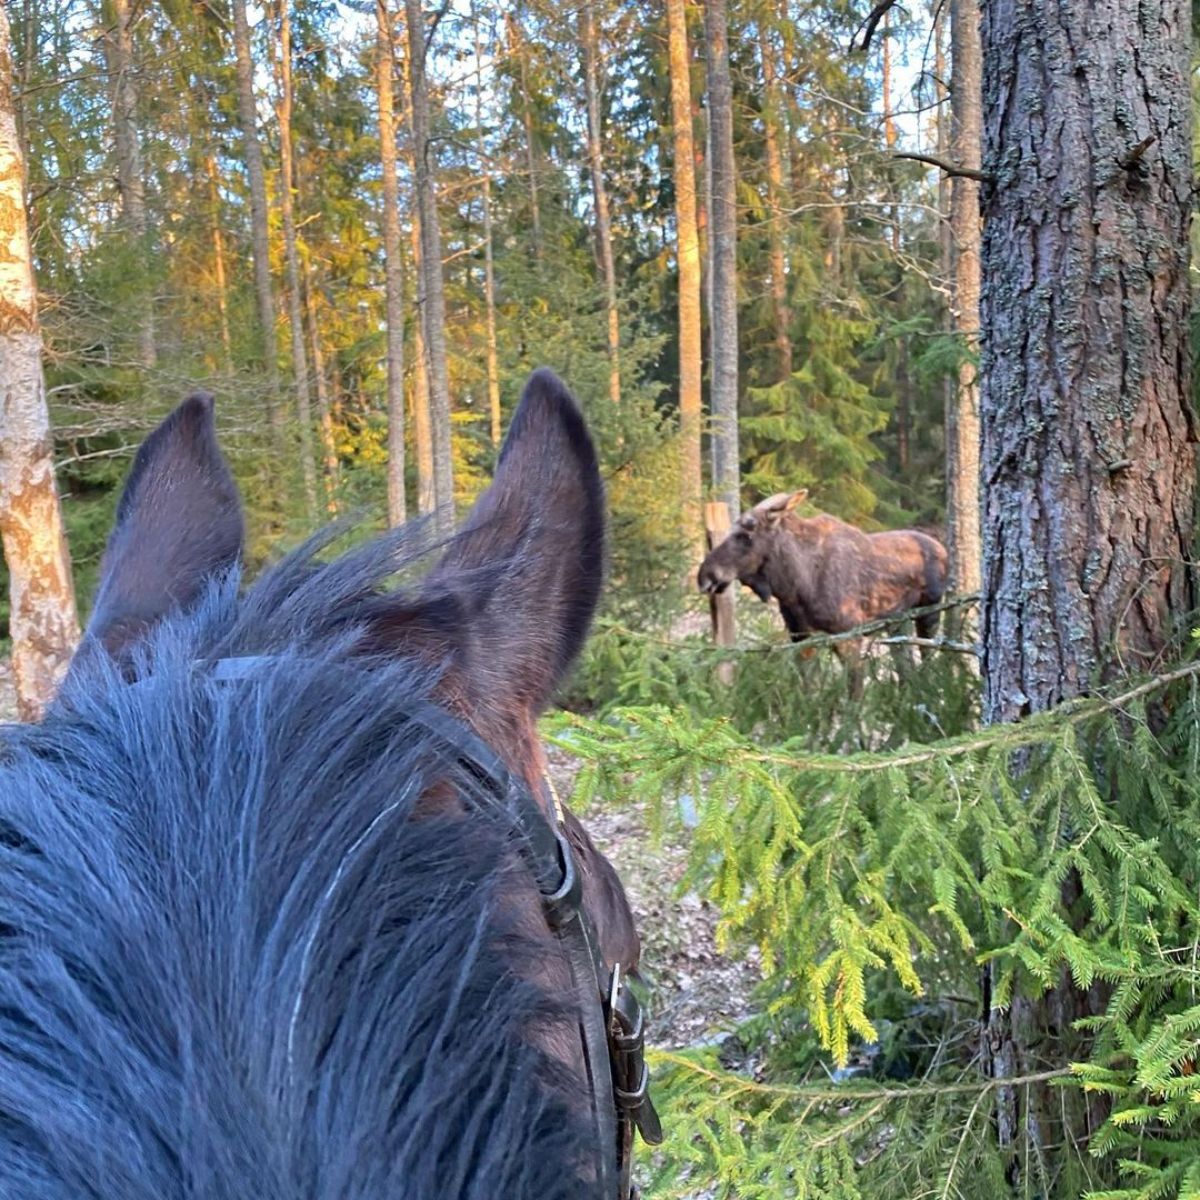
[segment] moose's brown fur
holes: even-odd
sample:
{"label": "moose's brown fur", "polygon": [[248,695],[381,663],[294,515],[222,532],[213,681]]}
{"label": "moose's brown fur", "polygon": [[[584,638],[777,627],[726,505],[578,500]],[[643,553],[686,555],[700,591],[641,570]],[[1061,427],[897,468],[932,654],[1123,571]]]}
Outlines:
{"label": "moose's brown fur", "polygon": [[[793,641],[800,641],[813,633],[844,633],[872,620],[940,602],[946,586],[947,556],[944,545],[926,534],[910,530],[867,533],[827,513],[801,518],[791,511],[807,497],[807,490],[772,496],[741,516],[728,536],[706,556],[697,576],[701,591],[717,594],[736,580],[751,588],[765,602],[774,596]],[[916,618],[917,635],[931,638],[937,631],[938,613],[927,613]],[[835,647],[847,662],[856,660],[862,639],[848,639]]]}

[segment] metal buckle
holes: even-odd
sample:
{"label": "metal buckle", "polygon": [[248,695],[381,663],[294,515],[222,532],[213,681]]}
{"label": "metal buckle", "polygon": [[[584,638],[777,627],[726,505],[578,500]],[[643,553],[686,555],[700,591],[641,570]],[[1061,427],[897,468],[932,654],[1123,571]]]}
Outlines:
{"label": "metal buckle", "polygon": [[560,831],[555,831],[562,874],[558,888],[552,893],[542,895],[546,918],[552,929],[559,929],[578,915],[582,896],[582,884],[569,843]]}
{"label": "metal buckle", "polygon": [[618,966],[613,969],[606,1006],[608,1022],[610,1053],[614,1072],[614,1098],[619,1109],[636,1127],[644,1142],[650,1145],[659,1145],[663,1139],[660,1120],[649,1095],[649,1071],[644,1059],[644,1014],[636,995],[627,987]]}

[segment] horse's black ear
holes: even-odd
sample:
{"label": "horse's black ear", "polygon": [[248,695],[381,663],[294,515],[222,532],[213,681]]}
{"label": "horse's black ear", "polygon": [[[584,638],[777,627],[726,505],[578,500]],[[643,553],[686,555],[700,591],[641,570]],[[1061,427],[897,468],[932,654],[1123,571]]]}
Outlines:
{"label": "horse's black ear", "polygon": [[534,710],[546,703],[582,645],[598,601],[604,571],[604,495],[595,450],[578,406],[562,382],[550,370],[540,369],[529,378],[498,461],[496,475],[427,582],[429,599],[450,593],[457,601],[467,627],[460,631],[475,663]]}
{"label": "horse's black ear", "polygon": [[193,604],[211,579],[232,569],[240,560],[244,526],[238,490],[216,440],[213,397],[202,392],[190,396],[163,421],[138,450],[117,509],[116,522],[102,562],[101,578],[87,632],[93,645],[98,640],[111,654],[118,655],[169,612]]}

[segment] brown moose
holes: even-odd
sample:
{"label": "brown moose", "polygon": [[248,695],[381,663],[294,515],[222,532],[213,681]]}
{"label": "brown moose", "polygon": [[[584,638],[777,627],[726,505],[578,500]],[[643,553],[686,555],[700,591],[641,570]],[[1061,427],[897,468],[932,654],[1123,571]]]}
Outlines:
{"label": "brown moose", "polygon": [[[698,572],[698,587],[704,592],[716,595],[736,580],[751,588],[764,602],[774,597],[793,641],[801,641],[813,633],[843,633],[869,621],[940,602],[945,589],[948,556],[943,545],[928,535],[910,530],[866,533],[825,512],[804,519],[791,511],[807,497],[807,490],[771,496],[740,517],[727,537],[708,554]],[[854,677],[862,639],[857,638],[834,644]],[[918,636],[928,638],[936,634],[939,613],[923,613],[914,620]]]}

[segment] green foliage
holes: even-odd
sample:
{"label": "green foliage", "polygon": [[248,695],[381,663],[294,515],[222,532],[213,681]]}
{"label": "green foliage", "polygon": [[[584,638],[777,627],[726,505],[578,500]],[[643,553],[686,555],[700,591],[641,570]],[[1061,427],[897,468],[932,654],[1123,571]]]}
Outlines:
{"label": "green foliage", "polygon": [[[743,711],[747,675],[770,697],[778,684],[748,651],[740,654],[731,703],[686,647],[677,660],[651,645],[622,678],[627,696],[644,670],[642,702],[589,718],[564,713],[554,721],[555,738],[585,760],[577,799],[635,797],[650,805],[660,825],[672,820],[677,797],[691,796],[697,814],[688,880],[719,906],[724,944],[760,948],[770,1038],[756,1038],[763,1064],[751,1074],[720,1064],[712,1047],[659,1058],[670,1139],[656,1173],[653,1196],[687,1196],[687,1180],[719,1178],[721,1197],[1042,1195],[1122,1200],[1195,1196],[1200,1172],[1199,1004],[1200,845],[1200,663],[1105,699],[1082,700],[1016,725],[973,731],[966,722],[920,744],[883,725],[879,743],[848,753],[840,732],[818,718],[828,699],[806,685],[790,693],[799,713],[784,736],[761,737],[777,701],[762,700],[753,716]],[[1008,1022],[1037,1016],[1048,989],[1065,987],[1103,999],[1074,1029],[1054,1019],[1043,1031],[1035,1070],[1021,1089],[1022,1102],[1040,1106],[1042,1146],[997,1144],[996,1121],[1016,1100],[979,1069]],[[898,1061],[879,1049],[898,1018],[957,1009],[957,1017],[911,1065],[921,1083],[875,1086],[837,1071],[847,1066]],[[1056,1147],[1085,1102],[1099,1124],[1084,1155]],[[914,706],[948,685],[916,668],[903,685]],[[1015,1194],[1005,1178],[1018,1162],[1025,1190]],[[672,703],[672,686],[686,694],[687,706]]]}

